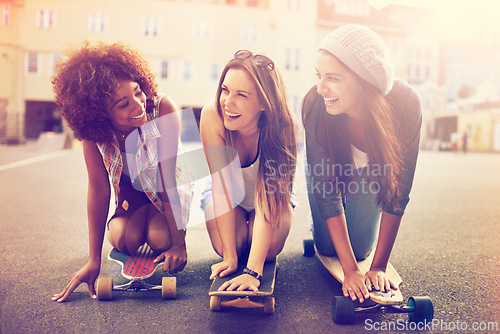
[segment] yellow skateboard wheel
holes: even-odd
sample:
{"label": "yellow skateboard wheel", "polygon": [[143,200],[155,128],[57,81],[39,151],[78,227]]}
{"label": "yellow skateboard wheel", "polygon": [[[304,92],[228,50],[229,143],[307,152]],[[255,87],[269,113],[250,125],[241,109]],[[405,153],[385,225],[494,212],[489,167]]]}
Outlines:
{"label": "yellow skateboard wheel", "polygon": [[220,296],[211,296],[210,299],[210,310],[216,312],[220,310],[221,306],[221,301]]}
{"label": "yellow skateboard wheel", "polygon": [[112,298],[112,278],[106,277],[99,277],[97,281],[97,299],[100,300],[111,300]]}
{"label": "yellow skateboard wheel", "polygon": [[176,297],[176,277],[163,277],[162,280],[162,298],[165,299],[175,299]]}

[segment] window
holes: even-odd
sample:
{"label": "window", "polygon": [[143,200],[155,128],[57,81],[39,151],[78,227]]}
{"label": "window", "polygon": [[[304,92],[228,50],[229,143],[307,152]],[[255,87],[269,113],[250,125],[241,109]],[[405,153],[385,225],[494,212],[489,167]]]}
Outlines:
{"label": "window", "polygon": [[55,74],[57,69],[56,67],[58,62],[62,60],[63,59],[63,55],[60,53],[56,52],[51,54],[50,62],[52,63],[50,64],[51,70],[51,75]]}
{"label": "window", "polygon": [[31,75],[36,75],[40,74],[40,54],[37,52],[27,52],[25,58],[25,70],[26,74]]}
{"label": "window", "polygon": [[335,11],[337,14],[353,16],[364,17],[370,17],[370,5],[368,1],[364,0],[334,0],[335,7]]}
{"label": "window", "polygon": [[182,67],[182,81],[187,82],[188,82],[192,81],[193,77],[192,61],[184,61]]}
{"label": "window", "polygon": [[108,16],[101,13],[90,13],[89,16],[88,24],[88,28],[90,32],[103,32],[107,31],[108,21]]}
{"label": "window", "polygon": [[244,25],[242,29],[242,38],[243,42],[248,43],[252,43],[252,44],[257,42],[257,29],[255,25]]}
{"label": "window", "polygon": [[219,64],[217,63],[213,63],[210,65],[210,69],[209,78],[210,82],[218,83],[221,72],[221,69]]}
{"label": "window", "polygon": [[6,3],[5,2],[2,6],[2,25],[3,27],[7,27],[10,26],[10,4]]}
{"label": "window", "polygon": [[213,33],[213,26],[211,22],[203,21],[199,21],[194,23],[193,39],[198,40],[208,40],[212,39]]}
{"label": "window", "polygon": [[159,19],[152,17],[148,17],[143,20],[143,35],[148,36],[157,36],[159,33]]}
{"label": "window", "polygon": [[287,0],[286,2],[286,6],[288,10],[293,11],[300,11],[301,9],[301,0]]}
{"label": "window", "polygon": [[56,15],[55,11],[47,9],[39,9],[37,11],[36,24],[37,28],[44,29],[50,29],[55,28],[56,19]]}
{"label": "window", "polygon": [[166,80],[166,79],[170,79],[171,75],[171,67],[170,60],[165,60],[165,59],[160,61],[160,78]]}
{"label": "window", "polygon": [[300,69],[300,50],[297,48],[288,48],[286,51],[286,70],[293,71],[299,71]]}

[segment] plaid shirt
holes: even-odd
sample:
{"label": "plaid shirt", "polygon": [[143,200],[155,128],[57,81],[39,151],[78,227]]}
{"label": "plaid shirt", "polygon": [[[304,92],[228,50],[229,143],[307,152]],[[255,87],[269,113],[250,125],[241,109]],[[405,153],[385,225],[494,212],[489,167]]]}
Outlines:
{"label": "plaid shirt", "polygon": [[[127,159],[131,180],[134,185],[134,180],[138,179],[143,190],[149,199],[160,212],[164,212],[162,202],[158,192],[164,190],[158,168],[159,164],[157,145],[161,135],[156,124],[156,120],[159,115],[159,106],[162,96],[158,96],[155,100],[155,107],[151,110],[146,112],[148,122],[139,128],[142,131],[134,131],[126,138],[126,148],[131,144],[136,144],[137,149],[135,153],[127,153]],[[119,184],[122,173],[123,165],[122,154],[120,151],[117,138],[115,137],[112,143],[97,145],[100,151],[112,185],[115,193],[115,205],[118,205],[119,191]],[[182,182],[182,177],[183,167],[177,162],[176,169],[177,192],[179,196],[181,208],[182,222],[179,222],[176,215],[176,222],[179,229],[185,228],[188,222],[190,206],[193,195],[193,184],[189,182]],[[182,153],[181,143],[179,138],[178,151],[178,155]],[[129,207],[124,207],[125,211]]]}

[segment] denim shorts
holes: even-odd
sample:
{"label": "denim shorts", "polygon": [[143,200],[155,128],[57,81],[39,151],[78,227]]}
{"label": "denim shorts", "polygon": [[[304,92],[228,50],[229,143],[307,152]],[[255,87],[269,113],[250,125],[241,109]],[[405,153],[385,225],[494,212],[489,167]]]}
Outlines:
{"label": "denim shorts", "polygon": [[203,188],[203,189],[200,202],[200,207],[203,212],[209,203],[213,202],[212,187],[212,182],[210,177],[205,184]]}
{"label": "denim shorts", "polygon": [[[200,202],[200,207],[202,211],[205,211],[206,206],[213,201],[212,186],[212,184],[211,177],[206,183],[203,189]],[[290,200],[291,200],[292,211],[293,210],[294,210],[296,206],[295,201],[295,193],[296,192],[292,191]],[[245,211],[249,212],[248,210]]]}

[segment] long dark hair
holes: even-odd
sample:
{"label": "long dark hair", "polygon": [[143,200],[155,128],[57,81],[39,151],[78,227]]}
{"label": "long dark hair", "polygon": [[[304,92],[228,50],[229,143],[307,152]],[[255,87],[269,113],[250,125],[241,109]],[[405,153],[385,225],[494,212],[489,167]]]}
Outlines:
{"label": "long dark hair", "polygon": [[[401,178],[403,166],[402,158],[402,146],[397,136],[395,126],[395,119],[390,96],[383,96],[377,88],[357,76],[359,87],[363,124],[363,129],[366,139],[369,171],[379,170],[379,173],[370,173],[369,177],[372,182],[376,182],[381,186],[377,198],[378,205],[382,208],[390,203],[397,203],[392,201],[401,193]],[[340,167],[344,171],[354,168],[353,154],[349,132],[347,128],[347,116],[343,114],[335,116],[328,114],[322,97],[317,92],[316,85],[307,94],[302,103],[302,119],[304,126],[310,113],[318,113],[318,119],[316,131],[318,140],[325,150],[327,161]],[[349,184],[352,178],[352,174],[340,173],[340,175],[334,175],[333,183]],[[344,194],[346,193],[345,187],[336,187]]]}
{"label": "long dark hair", "polygon": [[[296,126],[293,114],[290,110],[287,103],[285,86],[277,67],[270,71],[268,67],[259,67],[249,58],[233,58],[225,67],[221,75],[216,95],[216,103],[219,117],[223,118],[220,102],[222,84],[227,73],[231,69],[243,69],[249,74],[255,85],[259,99],[265,109],[261,114],[258,123],[260,134],[260,161],[255,193],[258,205],[266,221],[275,228],[279,225],[279,218],[290,214],[290,209],[292,185],[295,172],[297,150],[296,143]],[[238,140],[238,132],[226,130],[225,139],[227,145],[234,147],[234,143]]]}

